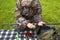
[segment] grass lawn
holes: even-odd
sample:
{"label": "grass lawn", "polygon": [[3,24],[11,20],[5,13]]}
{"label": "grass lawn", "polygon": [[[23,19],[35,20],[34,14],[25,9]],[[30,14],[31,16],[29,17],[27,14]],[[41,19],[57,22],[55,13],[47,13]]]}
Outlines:
{"label": "grass lawn", "polygon": [[[42,16],[43,20],[47,23],[51,23],[51,22],[55,23],[56,22],[60,22],[60,0],[38,0],[41,2],[42,8]],[[12,29],[12,27],[7,27],[9,26],[3,27],[1,25],[4,24],[8,24],[6,23],[10,24],[15,23],[14,12],[16,4],[16,0],[0,0],[0,1],[0,29],[4,28],[2,29]],[[60,26],[55,26],[58,28],[60,28]]]}

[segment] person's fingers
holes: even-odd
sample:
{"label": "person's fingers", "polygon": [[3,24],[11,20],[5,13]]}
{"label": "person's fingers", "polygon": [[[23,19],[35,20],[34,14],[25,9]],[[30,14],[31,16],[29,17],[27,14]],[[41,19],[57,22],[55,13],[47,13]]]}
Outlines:
{"label": "person's fingers", "polygon": [[31,24],[29,22],[27,25],[28,28],[31,28]]}
{"label": "person's fingers", "polygon": [[31,29],[34,29],[36,27],[34,25],[29,23],[28,25],[27,23],[27,27]]}
{"label": "person's fingers", "polygon": [[37,24],[40,26],[43,26],[43,24],[41,23]]}
{"label": "person's fingers", "polygon": [[38,23],[39,26],[43,26],[44,22],[43,23],[42,21]]}
{"label": "person's fingers", "polygon": [[27,26],[30,26],[32,24],[28,23]]}
{"label": "person's fingers", "polygon": [[36,28],[34,24],[32,27],[32,28]]}

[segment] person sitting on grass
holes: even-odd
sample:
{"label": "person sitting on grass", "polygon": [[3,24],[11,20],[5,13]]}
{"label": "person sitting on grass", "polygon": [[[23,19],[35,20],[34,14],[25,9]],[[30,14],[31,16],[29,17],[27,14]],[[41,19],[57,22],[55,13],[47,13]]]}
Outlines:
{"label": "person sitting on grass", "polygon": [[19,0],[16,5],[15,16],[15,17],[17,21],[16,23],[19,24],[19,27],[16,27],[20,30],[22,30],[23,28],[23,30],[27,27],[30,29],[34,29],[35,27],[35,25],[33,25],[34,22],[38,24],[40,26],[41,26],[45,23],[42,21],[42,19],[41,15],[42,17],[41,12],[42,11],[41,6],[37,0]]}
{"label": "person sitting on grass", "polygon": [[[40,40],[46,40],[50,38],[53,40],[52,38],[51,38],[54,32],[54,30],[53,29],[44,27],[44,26],[42,25],[46,23],[42,20],[42,9],[40,4],[38,0],[18,0],[16,6],[15,12],[16,24],[20,24],[19,25],[15,27],[18,31],[19,33],[22,29],[22,31],[27,29],[31,30],[36,28],[40,29],[38,28],[43,27],[37,32],[38,34],[40,30],[41,31],[40,35],[37,35],[37,39]],[[33,24],[36,23],[37,23],[37,27]],[[50,29],[46,31],[45,32],[46,29]],[[43,33],[43,31],[44,31],[44,32]]]}

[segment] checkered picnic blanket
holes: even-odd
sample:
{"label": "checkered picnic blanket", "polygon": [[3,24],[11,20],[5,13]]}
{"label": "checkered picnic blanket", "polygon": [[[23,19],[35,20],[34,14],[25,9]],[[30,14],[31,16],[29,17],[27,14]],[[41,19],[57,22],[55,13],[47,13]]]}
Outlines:
{"label": "checkered picnic blanket", "polygon": [[[0,30],[0,40],[16,40],[17,36],[15,35],[17,35],[17,31],[15,30]],[[26,31],[21,31],[19,35],[19,40],[26,40],[24,33],[28,32]],[[28,39],[31,40],[37,40],[36,36],[36,32],[34,31],[30,31],[32,30],[28,31],[29,32],[32,34],[32,37]]]}

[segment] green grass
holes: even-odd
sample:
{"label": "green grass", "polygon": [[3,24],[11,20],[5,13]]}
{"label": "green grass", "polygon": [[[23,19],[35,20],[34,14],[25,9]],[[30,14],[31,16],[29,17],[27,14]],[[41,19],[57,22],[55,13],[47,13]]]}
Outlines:
{"label": "green grass", "polygon": [[[14,12],[16,4],[16,0],[0,0],[0,25],[5,24],[8,24],[15,23]],[[6,29],[11,29],[12,27],[9,28],[8,26],[4,27],[3,28]],[[2,29],[2,27],[3,26],[0,26],[0,29]]]}
{"label": "green grass", "polygon": [[[60,0],[40,0],[42,7],[42,14],[43,20],[47,23],[52,23],[50,22],[55,23],[56,23],[60,22]],[[60,26],[56,26],[58,29]]]}
{"label": "green grass", "polygon": [[[47,23],[49,23],[54,22],[52,23],[56,22],[60,22],[60,0],[38,0],[41,2],[42,8],[42,16],[43,20]],[[16,4],[16,0],[0,0],[0,28],[1,30],[2,28],[1,24],[2,26],[2,24],[6,24],[9,23],[7,24],[15,23],[14,12]],[[11,27],[5,26],[7,27],[3,27],[5,29],[12,29],[12,27]],[[55,26],[58,28],[59,28],[59,26]]]}

